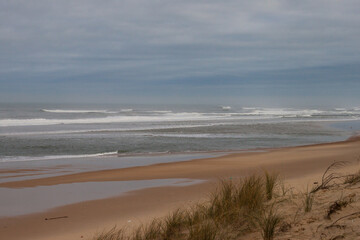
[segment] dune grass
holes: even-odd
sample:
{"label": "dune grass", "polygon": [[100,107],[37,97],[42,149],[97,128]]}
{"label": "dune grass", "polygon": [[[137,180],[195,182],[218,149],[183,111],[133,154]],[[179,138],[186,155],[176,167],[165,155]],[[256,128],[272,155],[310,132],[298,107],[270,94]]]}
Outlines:
{"label": "dune grass", "polygon": [[124,231],[123,229],[118,229],[115,227],[114,227],[108,231],[104,232],[101,233],[97,235],[95,239],[98,240],[125,240],[129,239],[125,236]]}
{"label": "dune grass", "polygon": [[360,171],[359,171],[354,174],[349,175],[345,177],[344,183],[347,184],[354,185],[360,182]]}
{"label": "dune grass", "polygon": [[[247,233],[255,231],[262,231],[264,240],[271,240],[280,219],[272,210],[268,210],[274,189],[277,180],[277,176],[266,173],[265,177],[253,175],[237,181],[231,180],[222,180],[215,191],[211,193],[208,200],[183,210],[177,209],[164,218],[159,219],[155,219],[147,225],[143,225],[136,228],[132,234],[125,235],[123,230],[112,229],[108,232],[99,234],[92,239],[95,240],[227,240],[234,240]],[[271,193],[271,198],[268,197]]]}
{"label": "dune grass", "polygon": [[330,186],[335,180],[343,178],[343,176],[339,175],[340,174],[334,171],[340,168],[341,168],[347,164],[349,162],[343,161],[336,161],[338,162],[333,162],[333,163],[329,165],[323,174],[321,181],[321,182],[318,186],[314,187],[311,191],[311,193],[315,193],[320,190],[329,188]]}
{"label": "dune grass", "polygon": [[[150,223],[137,227],[131,232],[126,229],[121,229],[113,228],[108,231],[105,231],[93,237],[92,240],[235,240],[242,239],[247,234],[257,232],[258,236],[261,234],[263,240],[273,240],[277,232],[286,232],[291,226],[277,211],[285,200],[291,200],[292,194],[288,198],[284,198],[288,191],[292,192],[291,188],[286,188],[284,184],[279,183],[280,179],[278,174],[270,174],[266,171],[263,176],[253,175],[244,178],[240,180],[220,180],[215,191],[210,194],[207,200],[183,209],[177,209],[166,216],[158,219],[153,219]],[[293,221],[294,224],[299,212],[303,212],[307,213],[311,211],[314,203],[315,194],[329,188],[335,186],[339,179],[345,178],[345,187],[350,187],[360,182],[360,172],[347,176],[343,176],[333,171],[342,166],[343,162],[330,164],[322,176],[321,183],[313,188],[299,195],[302,200],[302,206],[296,213]],[[326,216],[329,220],[331,215],[339,211],[354,201],[354,197],[349,195],[348,197],[339,199],[328,207]],[[333,223],[330,227],[334,225],[338,220],[360,213],[356,212],[340,218]],[[277,193],[276,186],[279,186]]]}
{"label": "dune grass", "polygon": [[188,238],[185,239],[192,240],[215,240],[219,238],[219,231],[214,221],[206,221],[200,224],[189,226],[189,231]]}
{"label": "dune grass", "polygon": [[185,224],[186,226],[186,221],[185,214],[179,209],[178,209],[163,219],[163,227],[164,225],[163,234],[163,238],[164,240],[168,240],[181,237],[182,233],[182,229]]}
{"label": "dune grass", "polygon": [[280,223],[282,219],[281,216],[278,215],[275,210],[274,205],[271,205],[268,209],[264,209],[255,219],[258,225],[261,230],[261,234],[264,240],[273,240],[275,235],[275,232],[277,227]]}
{"label": "dune grass", "polygon": [[267,200],[271,200],[273,197],[274,190],[278,181],[278,174],[269,174],[266,170],[265,172],[265,187]]}
{"label": "dune grass", "polygon": [[313,205],[314,197],[314,193],[310,191],[307,190],[303,195],[303,202],[304,212],[306,213],[311,211]]}

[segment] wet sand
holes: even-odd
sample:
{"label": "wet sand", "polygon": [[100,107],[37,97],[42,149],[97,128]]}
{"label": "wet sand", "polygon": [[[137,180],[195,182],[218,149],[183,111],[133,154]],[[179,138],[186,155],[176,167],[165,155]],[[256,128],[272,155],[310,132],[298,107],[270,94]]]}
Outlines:
{"label": "wet sand", "polygon": [[[12,182],[4,182],[0,184],[1,188],[12,188],[16,189],[40,186],[53,186],[59,184],[113,181],[123,181],[182,178],[208,180],[204,183],[187,186],[156,187],[131,192],[127,194],[112,198],[89,201],[64,206],[45,212],[15,217],[0,218],[0,239],[84,239],[106,228],[108,229],[115,225],[121,226],[126,225],[130,227],[155,217],[162,216],[172,209],[196,202],[204,198],[215,185],[214,183],[220,178],[238,178],[254,173],[261,173],[265,170],[278,172],[285,178],[288,183],[298,188],[305,189],[307,185],[319,180],[326,167],[334,161],[350,161],[344,171],[354,172],[359,169],[358,161],[360,154],[360,142],[358,137],[347,141],[327,144],[269,150],[264,152],[237,153],[219,157],[179,162],[164,163],[146,166],[107,170],[76,173],[72,174]],[[51,220],[44,220],[54,217],[65,217]]]}

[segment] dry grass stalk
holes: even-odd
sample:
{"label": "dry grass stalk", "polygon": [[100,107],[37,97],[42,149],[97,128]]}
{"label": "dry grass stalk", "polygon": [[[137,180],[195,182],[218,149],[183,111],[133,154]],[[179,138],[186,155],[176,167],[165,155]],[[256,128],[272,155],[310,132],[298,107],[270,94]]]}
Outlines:
{"label": "dry grass stalk", "polygon": [[346,184],[354,185],[360,182],[360,171],[357,172],[357,173],[346,176],[344,182]]}
{"label": "dry grass stalk", "polygon": [[349,200],[343,199],[342,198],[336,201],[332,204],[330,205],[328,210],[327,213],[326,217],[327,219],[331,219],[331,215],[339,211],[343,208],[347,206],[347,205],[351,203],[351,197]]}
{"label": "dry grass stalk", "polygon": [[312,193],[314,193],[322,189],[325,189],[329,187],[330,182],[335,181],[333,180],[341,178],[343,177],[333,171],[336,169],[343,167],[347,162],[343,161],[338,161],[340,162],[335,162],[330,165],[325,171],[323,175],[321,180],[321,184],[315,187],[311,192]]}

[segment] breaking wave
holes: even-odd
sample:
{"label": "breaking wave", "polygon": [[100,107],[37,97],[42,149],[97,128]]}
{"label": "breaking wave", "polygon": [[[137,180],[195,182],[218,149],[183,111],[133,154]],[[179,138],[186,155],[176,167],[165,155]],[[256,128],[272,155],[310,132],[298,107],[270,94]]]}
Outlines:
{"label": "breaking wave", "polygon": [[56,159],[60,159],[77,158],[94,157],[107,156],[111,156],[116,154],[119,152],[107,152],[103,153],[89,154],[69,155],[60,155],[40,156],[26,156],[2,157],[0,158],[0,162],[11,162],[30,161],[49,160]]}
{"label": "breaking wave", "polygon": [[68,109],[69,110],[63,109],[41,109],[42,112],[57,113],[107,113],[105,114],[113,113],[117,113],[117,112],[105,110],[80,110],[72,109],[74,110]]}
{"label": "breaking wave", "polygon": [[[0,127],[21,126],[37,126],[46,125],[69,124],[99,124],[122,123],[138,123],[142,122],[146,123],[157,122],[177,122],[184,121],[188,122],[195,121],[227,121],[246,120],[277,119],[310,120],[318,121],[322,120],[326,121],[331,120],[337,120],[340,118],[344,118],[348,120],[360,119],[360,111],[353,109],[348,110],[344,109],[327,110],[309,109],[297,109],[275,108],[243,108],[242,111],[210,112],[205,113],[197,112],[182,112],[160,111],[155,111],[143,113],[139,112],[135,112],[129,115],[126,114],[110,115],[102,117],[77,118],[57,119],[50,119],[41,117],[37,118],[21,119],[0,119]],[[45,111],[50,111],[58,113],[92,113],[96,112],[109,113],[113,113],[106,110],[47,110]],[[132,109],[127,109],[124,111],[132,111]]]}

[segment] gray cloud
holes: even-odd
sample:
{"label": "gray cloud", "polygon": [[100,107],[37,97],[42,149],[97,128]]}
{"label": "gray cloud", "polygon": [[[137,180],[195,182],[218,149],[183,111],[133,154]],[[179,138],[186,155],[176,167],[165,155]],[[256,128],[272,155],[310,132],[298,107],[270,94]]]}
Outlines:
{"label": "gray cloud", "polygon": [[72,1],[68,0],[55,1],[43,0],[0,0],[0,84],[6,85],[10,80],[31,81],[35,79],[45,81],[70,81],[78,79],[93,81],[95,75],[100,82],[108,80],[128,86],[130,82],[161,81],[170,82],[174,80],[228,75],[233,76],[243,76],[250,72],[283,71],[289,69],[356,64],[360,63],[360,16],[358,12],[360,2],[348,0],[341,1],[329,0],[309,1],[267,1],[263,0],[245,1],[230,0],[226,1],[125,0],[121,1],[109,0],[105,1],[87,0]]}

